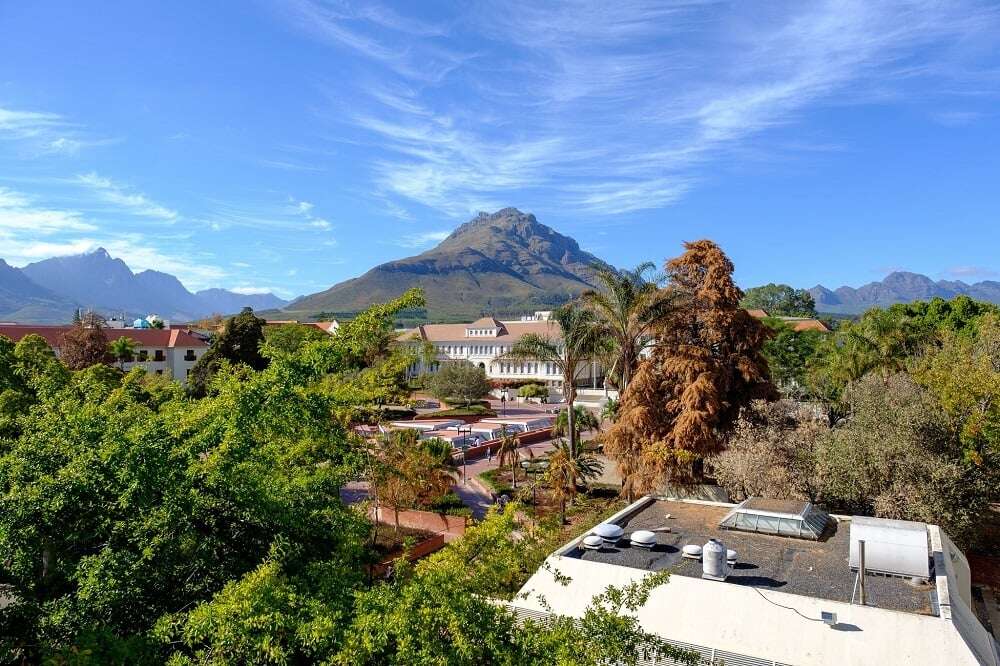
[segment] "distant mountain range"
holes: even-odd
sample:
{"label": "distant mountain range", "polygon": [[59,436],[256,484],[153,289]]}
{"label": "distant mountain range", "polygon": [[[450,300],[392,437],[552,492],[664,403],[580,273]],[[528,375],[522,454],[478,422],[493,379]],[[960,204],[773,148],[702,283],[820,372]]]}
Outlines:
{"label": "distant mountain range", "polygon": [[936,297],[948,299],[963,295],[979,300],[1000,304],[1000,281],[984,281],[971,284],[960,281],[934,281],[925,275],[909,272],[898,271],[890,274],[882,281],[872,282],[858,288],[843,286],[834,290],[818,285],[808,290],[815,300],[817,312],[826,313],[857,314],[873,307],[884,307],[897,303],[906,303],[918,300],[929,300]]}
{"label": "distant mountain range", "polygon": [[281,312],[283,317],[304,319],[319,312],[342,316],[365,309],[373,303],[386,301],[413,287],[422,287],[428,299],[425,318],[434,321],[472,320],[485,313],[496,314],[548,309],[566,302],[591,286],[595,266],[608,267],[605,262],[580,248],[576,241],[537,221],[534,215],[524,213],[514,208],[506,208],[491,214],[482,213],[457,229],[436,247],[416,256],[381,264],[359,277],[342,282],[324,291],[296,299]]}
{"label": "distant mountain range", "polygon": [[169,320],[181,322],[201,318],[215,313],[228,314],[236,312],[246,305],[258,310],[283,307],[288,302],[271,294],[244,295],[221,289],[208,289],[192,294],[174,275],[152,270],[133,273],[123,260],[111,257],[103,247],[89,253],[46,259],[18,269],[0,259],[0,320],[28,323],[63,323],[69,321],[77,308],[93,309],[107,316],[124,314],[129,317],[142,316],[155,313]]}
{"label": "distant mountain range", "polygon": [[[357,277],[335,285],[326,290],[287,302],[271,294],[245,295],[222,289],[208,289],[192,293],[173,275],[152,270],[133,273],[126,263],[101,248],[89,253],[43,260],[18,269],[0,260],[0,320],[33,323],[61,323],[69,321],[77,308],[90,308],[107,315],[143,316],[152,313],[180,323],[217,313],[231,315],[247,305],[274,318],[307,320],[318,315],[346,318],[374,304],[392,299],[412,287],[422,287],[427,297],[426,311],[407,315],[413,321],[469,321],[484,314],[511,315],[559,306],[592,286],[595,267],[610,267],[607,263],[580,248],[577,242],[512,207],[490,214],[482,213],[459,227],[437,246],[418,255],[382,264]],[[894,271],[883,280],[855,288],[845,286],[831,290],[819,284],[810,290],[820,313],[856,314],[873,307],[940,297],[948,299],[961,295],[1000,304],[1000,282],[934,281],[924,275]]]}

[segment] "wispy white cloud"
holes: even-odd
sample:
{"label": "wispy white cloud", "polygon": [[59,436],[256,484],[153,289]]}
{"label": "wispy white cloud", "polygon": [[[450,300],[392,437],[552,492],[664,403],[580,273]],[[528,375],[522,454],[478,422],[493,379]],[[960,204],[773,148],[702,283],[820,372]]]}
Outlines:
{"label": "wispy white cloud", "polygon": [[49,235],[61,232],[83,232],[95,230],[96,226],[85,219],[80,212],[43,206],[35,198],[20,192],[0,187],[0,230],[17,231],[34,235]]}
{"label": "wispy white cloud", "polygon": [[114,206],[119,209],[130,214],[171,222],[177,220],[179,216],[177,212],[153,201],[144,194],[114,182],[109,178],[103,177],[94,172],[76,176],[76,182],[92,191],[103,201]]}
{"label": "wispy white cloud", "polygon": [[56,113],[37,111],[30,111],[0,107],[0,141],[14,142],[22,147],[23,157],[32,158],[49,155],[75,156],[84,149],[118,143],[120,139],[96,137],[77,124]]}
{"label": "wispy white cloud", "polygon": [[49,136],[54,133],[72,127],[61,116],[53,113],[0,108],[0,137],[8,139],[25,139]]}
{"label": "wispy white cloud", "polygon": [[[445,28],[427,30],[431,36],[462,31],[463,43],[478,38],[477,54],[452,57],[447,81],[460,80],[463,94],[452,97],[436,75],[425,81],[408,70],[414,61],[437,63],[440,44],[395,14],[390,26],[349,7],[303,0],[288,6],[329,40],[387,68],[399,78],[360,84],[368,101],[339,114],[363,132],[376,155],[370,162],[373,181],[383,195],[401,197],[456,217],[537,193],[561,208],[596,214],[614,214],[667,206],[712,176],[712,168],[742,151],[768,131],[801,123],[811,110],[826,104],[903,103],[917,86],[926,102],[928,82],[948,83],[950,94],[970,85],[983,86],[982,77],[971,77],[963,52],[987,43],[999,25],[997,8],[974,0],[946,3],[934,1],[789,3],[769,10],[699,0],[537,3],[528,1],[476,6]],[[787,139],[771,151],[777,160],[794,147]],[[938,121],[966,122],[972,118],[953,114]],[[804,147],[818,142],[805,134],[796,139]]]}
{"label": "wispy white cloud", "polygon": [[439,231],[433,231],[410,234],[405,235],[393,241],[393,244],[403,247],[410,248],[420,248],[441,242],[450,235],[451,231],[447,230],[441,230]]}
{"label": "wispy white cloud", "polygon": [[[426,83],[438,83],[474,55],[441,45],[434,38],[446,36],[448,27],[402,15],[378,3],[327,2],[323,0],[282,0],[275,5],[282,16],[307,33],[387,67],[395,73],[405,78]],[[421,40],[420,52],[400,42],[406,37]]]}

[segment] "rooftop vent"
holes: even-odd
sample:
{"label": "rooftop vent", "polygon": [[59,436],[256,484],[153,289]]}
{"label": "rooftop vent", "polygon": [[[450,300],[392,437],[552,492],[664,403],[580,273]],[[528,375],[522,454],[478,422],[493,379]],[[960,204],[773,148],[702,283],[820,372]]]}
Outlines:
{"label": "rooftop vent", "polygon": [[808,502],[796,500],[777,500],[751,497],[739,504],[724,517],[718,526],[723,529],[772,534],[814,540],[820,539],[826,528],[829,519],[828,515]]}

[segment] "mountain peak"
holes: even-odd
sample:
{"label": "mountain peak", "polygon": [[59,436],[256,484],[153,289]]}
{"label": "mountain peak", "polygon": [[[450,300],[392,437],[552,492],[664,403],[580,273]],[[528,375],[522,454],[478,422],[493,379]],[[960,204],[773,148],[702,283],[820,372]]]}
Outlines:
{"label": "mountain peak", "polygon": [[375,302],[393,299],[411,287],[423,287],[428,301],[427,314],[433,320],[475,319],[484,314],[515,314],[537,309],[551,309],[591,287],[595,267],[609,267],[606,263],[581,249],[576,241],[539,222],[534,215],[508,206],[493,213],[481,213],[459,227],[437,246],[418,255],[385,263],[356,278],[296,301],[285,311],[295,316],[306,316],[320,312],[356,312]]}

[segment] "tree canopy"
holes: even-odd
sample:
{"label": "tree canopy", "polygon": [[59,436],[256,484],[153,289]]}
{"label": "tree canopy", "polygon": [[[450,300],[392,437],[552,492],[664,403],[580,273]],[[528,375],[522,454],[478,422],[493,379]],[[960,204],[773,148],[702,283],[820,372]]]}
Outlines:
{"label": "tree canopy", "polygon": [[437,372],[431,376],[427,383],[432,394],[440,400],[453,404],[461,403],[467,405],[484,397],[490,392],[491,386],[486,376],[485,370],[471,363],[465,362],[449,362],[443,364]]}
{"label": "tree canopy", "polygon": [[747,289],[740,302],[740,306],[747,309],[762,309],[772,316],[809,317],[817,317],[814,299],[808,291],[803,289],[796,289],[784,284],[769,283],[765,285]]}
{"label": "tree canopy", "polygon": [[188,380],[188,387],[192,395],[199,397],[206,395],[212,379],[219,371],[224,364],[241,364],[255,370],[262,370],[268,365],[268,359],[261,353],[261,346],[264,341],[265,320],[257,317],[251,308],[246,307],[238,314],[226,320],[222,330],[213,337],[209,350],[200,357],[191,370]]}

